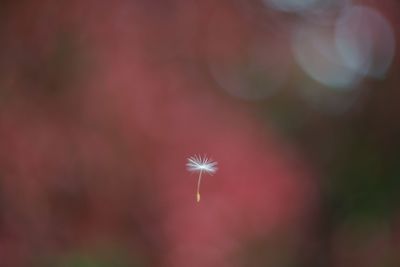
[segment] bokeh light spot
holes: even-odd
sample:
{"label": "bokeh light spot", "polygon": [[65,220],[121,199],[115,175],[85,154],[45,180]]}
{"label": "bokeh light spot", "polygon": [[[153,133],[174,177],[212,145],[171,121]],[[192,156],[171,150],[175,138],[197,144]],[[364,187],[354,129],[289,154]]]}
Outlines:
{"label": "bokeh light spot", "polygon": [[268,6],[277,10],[288,12],[300,12],[308,10],[313,8],[318,5],[321,0],[263,0],[264,4]]}
{"label": "bokeh light spot", "polygon": [[361,79],[360,75],[345,65],[340,56],[334,44],[334,37],[331,31],[327,28],[307,25],[304,25],[295,31],[293,41],[293,50],[296,61],[305,72],[313,79],[329,87],[339,89],[350,89]]}
{"label": "bokeh light spot", "polygon": [[382,15],[372,8],[360,6],[354,6],[345,10],[340,18],[336,21],[335,38],[336,46],[339,54],[346,66],[354,71],[363,75],[369,75],[376,78],[382,78],[387,71],[393,59],[395,47],[395,43],[394,34],[391,26],[387,20]]}

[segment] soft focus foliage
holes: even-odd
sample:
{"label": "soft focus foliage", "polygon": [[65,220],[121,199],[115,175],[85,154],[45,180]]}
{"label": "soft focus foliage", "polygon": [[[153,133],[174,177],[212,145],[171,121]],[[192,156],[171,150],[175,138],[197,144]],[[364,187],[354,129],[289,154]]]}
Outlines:
{"label": "soft focus foliage", "polygon": [[[80,267],[171,266],[178,267],[305,266],[364,267],[399,266],[400,232],[399,194],[400,186],[400,143],[399,42],[400,4],[394,0],[371,1],[295,0],[227,0],[223,1],[157,0],[95,0],[52,1],[48,0],[0,1],[0,267],[76,266]],[[208,155],[218,162],[218,171],[202,185],[202,202],[196,203],[194,196],[197,176],[186,172],[186,159],[195,154]]]}

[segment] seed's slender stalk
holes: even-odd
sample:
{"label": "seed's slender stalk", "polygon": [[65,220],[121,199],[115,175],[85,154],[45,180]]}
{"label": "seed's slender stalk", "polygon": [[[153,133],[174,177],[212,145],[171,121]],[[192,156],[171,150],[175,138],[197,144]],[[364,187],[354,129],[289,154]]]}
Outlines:
{"label": "seed's slender stalk", "polygon": [[202,175],[202,171],[200,171],[198,179],[197,190],[197,202],[201,201],[200,200],[200,186]]}

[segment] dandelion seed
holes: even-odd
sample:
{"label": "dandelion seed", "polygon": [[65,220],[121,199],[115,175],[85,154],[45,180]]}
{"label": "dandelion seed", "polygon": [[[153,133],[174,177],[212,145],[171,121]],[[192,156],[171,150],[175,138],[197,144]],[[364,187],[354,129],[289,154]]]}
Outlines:
{"label": "dandelion seed", "polygon": [[193,172],[199,172],[197,187],[197,192],[196,196],[197,198],[197,202],[201,201],[200,200],[200,185],[203,172],[213,175],[218,170],[217,165],[218,163],[214,161],[213,162],[211,158],[207,158],[206,156],[201,157],[201,156],[196,155],[191,157],[187,158],[188,162],[186,163],[186,167],[188,171]]}

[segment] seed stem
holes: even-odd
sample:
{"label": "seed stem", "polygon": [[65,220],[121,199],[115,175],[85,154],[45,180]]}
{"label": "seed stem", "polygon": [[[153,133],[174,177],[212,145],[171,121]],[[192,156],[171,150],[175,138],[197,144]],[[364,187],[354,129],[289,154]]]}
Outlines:
{"label": "seed stem", "polygon": [[199,174],[197,186],[197,202],[200,202],[200,186],[202,175],[202,169]]}

